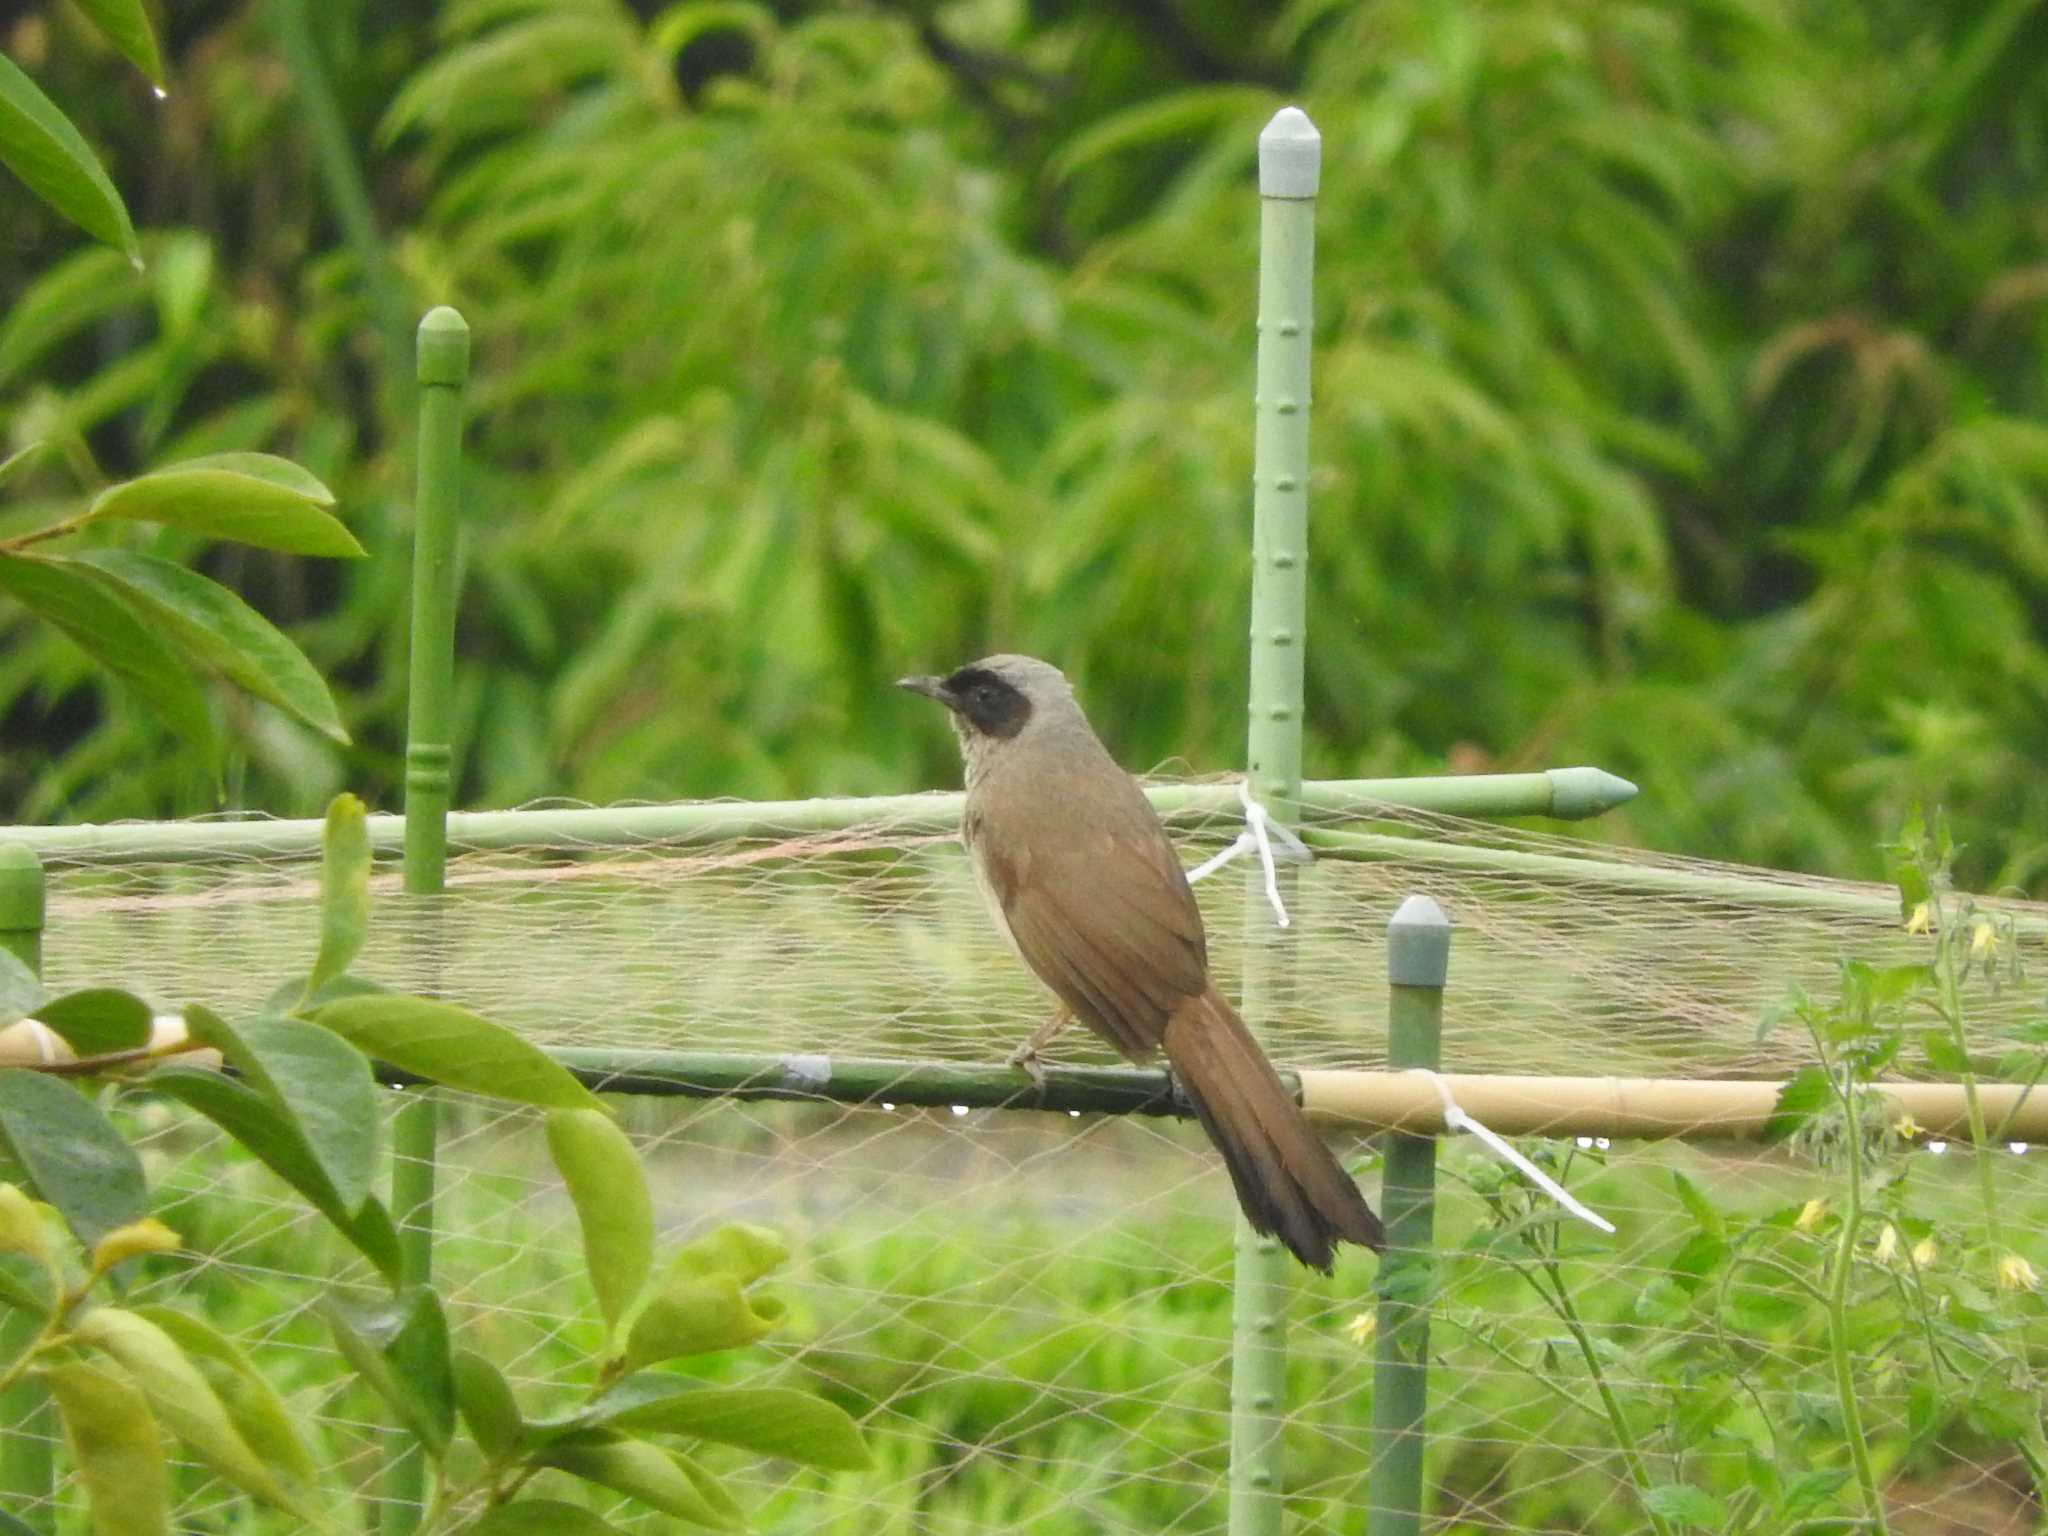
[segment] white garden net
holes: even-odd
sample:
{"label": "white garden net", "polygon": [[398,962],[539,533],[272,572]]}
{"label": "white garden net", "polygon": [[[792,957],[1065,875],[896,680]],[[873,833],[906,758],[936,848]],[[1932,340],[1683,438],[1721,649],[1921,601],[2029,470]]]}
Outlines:
{"label": "white garden net", "polygon": [[[876,1469],[830,1476],[711,1453],[767,1531],[1222,1531],[1227,1507],[1232,1195],[1197,1127],[1165,1118],[819,1101],[616,1100],[648,1163],[665,1228],[676,1237],[734,1218],[780,1228],[795,1256],[777,1285],[791,1312],[779,1337],[730,1363],[730,1380],[772,1376],[824,1389],[867,1427]],[[1443,1144],[1429,1479],[1435,1530],[1684,1530],[1643,1485],[1697,1492],[1736,1529],[1768,1530],[1810,1472],[1812,1518],[1853,1511],[1819,1285],[1843,1193],[1838,1175],[1795,1153],[1728,1146],[1552,1147],[1573,1186],[1621,1230],[1496,1238],[1496,1166],[1462,1137]],[[1047,1015],[1047,1000],[992,933],[956,840],[856,826],[701,844],[453,850],[444,898],[407,897],[380,864],[363,976],[456,1000],[552,1046],[996,1064]],[[1839,961],[1926,958],[1888,890],[1708,865],[1386,807],[1304,814],[1309,826],[1401,840],[1408,857],[1323,858],[1295,877],[1281,950],[1286,986],[1260,1032],[1281,1066],[1378,1067],[1386,1054],[1385,922],[1406,894],[1431,893],[1456,923],[1443,1037],[1446,1070],[1652,1077],[1781,1076],[1813,1058],[1795,1030],[1758,1040],[1758,1017],[1794,983],[1831,996]],[[1857,1248],[1855,1370],[1894,1531],[2033,1530],[2023,1395],[2048,1336],[2013,1254],[2048,1272],[2048,1193],[2039,1156],[1998,1155],[2002,1232],[1990,1241],[1968,1157],[1899,1153]],[[371,1400],[337,1381],[313,1298],[361,1270],[277,1182],[171,1106],[136,1100],[153,1184],[198,1261],[164,1261],[152,1286],[193,1292],[285,1388],[331,1460],[334,1488],[374,1505],[380,1486]],[[105,865],[53,859],[45,970],[51,985],[121,984],[169,1010],[202,1001],[232,1017],[307,964],[317,937],[317,870],[308,858]],[[584,1385],[563,1375],[596,1338],[595,1306],[578,1277],[576,1223],[531,1114],[445,1095],[436,1268],[465,1342],[501,1365],[532,1412],[561,1404]],[[1295,1529],[1361,1530],[1366,1506],[1372,1257],[1347,1252],[1331,1280],[1299,1271],[1291,1317],[1286,1482]],[[1199,886],[1221,985],[1236,995],[1247,925],[1271,920],[1233,871]],[[1671,1169],[1683,1169],[1758,1261],[1704,1270]],[[2025,986],[1967,994],[1972,1044],[1994,1054],[2042,1010]],[[222,1491],[193,1481],[186,1529],[272,1530]],[[1175,825],[1189,865],[1229,842],[1237,823],[1221,815]],[[1050,1048],[1052,1063],[1114,1061],[1078,1028]],[[2022,951],[2048,931],[2048,908],[2006,904]],[[1370,1141],[1353,1134],[1338,1147],[1376,1193]]]}

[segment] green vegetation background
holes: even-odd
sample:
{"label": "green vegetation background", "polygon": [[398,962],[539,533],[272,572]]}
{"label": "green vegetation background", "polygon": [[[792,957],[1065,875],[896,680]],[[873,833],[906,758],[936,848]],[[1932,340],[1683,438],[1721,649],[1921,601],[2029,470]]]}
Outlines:
{"label": "green vegetation background", "polygon": [[[950,741],[886,682],[1005,647],[1065,664],[1126,763],[1224,769],[1242,758],[1257,128],[1284,101],[1306,106],[1323,130],[1308,767],[1316,776],[1602,764],[1645,789],[1601,834],[1704,855],[1875,876],[1875,847],[1918,797],[1950,806],[1971,886],[2048,884],[2048,433],[2041,421],[2048,314],[2048,16],[2033,2],[1295,3],[622,4],[615,0],[218,0],[164,7],[172,91],[161,103],[62,5],[17,12],[0,43],[79,119],[127,193],[151,263],[141,275],[0,183],[0,410],[10,444],[55,434],[70,443],[0,506],[0,534],[32,526],[80,472],[119,477],[184,454],[246,447],[290,455],[331,483],[373,558],[341,566],[124,530],[225,580],[290,631],[331,679],[357,746],[339,750],[260,705],[227,694],[231,804],[310,815],[341,785],[394,804],[401,773],[409,323],[433,301],[459,305],[477,335],[466,593],[460,628],[462,802],[889,791],[952,781]],[[0,818],[94,819],[215,809],[210,777],[54,630],[0,609]]]}

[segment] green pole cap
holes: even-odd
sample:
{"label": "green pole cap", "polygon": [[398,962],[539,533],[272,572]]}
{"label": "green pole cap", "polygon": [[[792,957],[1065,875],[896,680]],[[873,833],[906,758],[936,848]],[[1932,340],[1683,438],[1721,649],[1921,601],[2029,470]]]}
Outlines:
{"label": "green pole cap", "polygon": [[1422,893],[1407,897],[1388,923],[1387,959],[1389,984],[1442,989],[1446,984],[1452,924],[1434,899]]}
{"label": "green pole cap", "polygon": [[1583,819],[1599,815],[1634,798],[1639,790],[1634,783],[1596,767],[1583,766],[1544,770],[1553,792],[1549,815],[1561,819]]}
{"label": "green pole cap", "polygon": [[469,366],[470,332],[465,320],[456,309],[445,305],[435,307],[423,317],[417,331],[417,376],[420,383],[426,385],[460,386],[466,382]]}
{"label": "green pole cap", "polygon": [[1290,105],[1276,113],[1259,137],[1259,187],[1262,198],[1313,199],[1319,190],[1321,135],[1305,112]]}
{"label": "green pole cap", "polygon": [[45,882],[42,862],[33,849],[21,843],[0,842],[0,932],[40,932],[45,923]]}

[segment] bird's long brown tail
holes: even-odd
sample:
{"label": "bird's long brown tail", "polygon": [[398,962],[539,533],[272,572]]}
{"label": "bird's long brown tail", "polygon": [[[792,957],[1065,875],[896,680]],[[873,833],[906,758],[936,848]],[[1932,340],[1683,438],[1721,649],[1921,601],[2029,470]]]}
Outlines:
{"label": "bird's long brown tail", "polygon": [[1185,1000],[1171,1013],[1163,1037],[1164,1050],[1209,1136],[1223,1156],[1247,1219],[1256,1231],[1278,1237],[1303,1264],[1329,1272],[1336,1242],[1350,1241],[1383,1253],[1386,1244],[1382,1225],[1356,1185],[1315,1131],[1235,1010],[1211,985],[1202,996]]}

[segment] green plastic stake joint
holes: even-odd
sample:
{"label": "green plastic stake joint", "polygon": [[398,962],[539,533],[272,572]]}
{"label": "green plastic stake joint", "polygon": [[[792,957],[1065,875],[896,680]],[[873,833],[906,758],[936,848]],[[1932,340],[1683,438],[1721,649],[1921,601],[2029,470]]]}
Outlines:
{"label": "green plastic stake joint", "polygon": [[[1375,1287],[1378,1297],[1367,1524],[1367,1536],[1419,1536],[1422,1526],[1426,1433],[1429,1312],[1437,1280],[1433,1243],[1436,1138],[1389,1132],[1386,1145],[1381,1210],[1388,1234],[1388,1252],[1382,1259]],[[1387,964],[1390,998],[1388,1055],[1390,1068],[1439,1070],[1441,1063],[1441,1020],[1452,927],[1437,902],[1425,895],[1411,895],[1394,914],[1387,929]]]}

